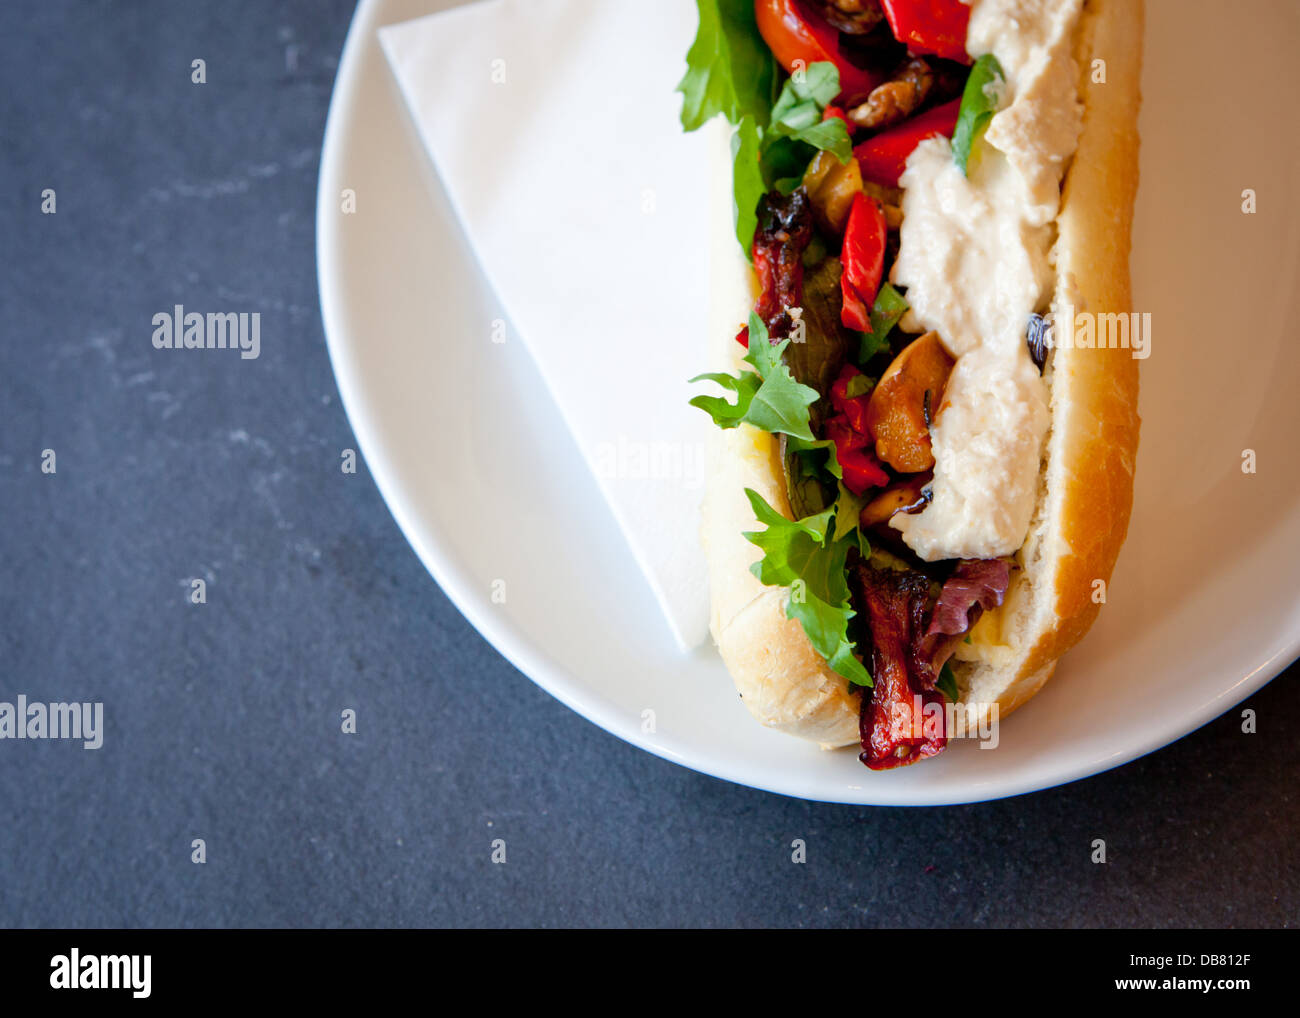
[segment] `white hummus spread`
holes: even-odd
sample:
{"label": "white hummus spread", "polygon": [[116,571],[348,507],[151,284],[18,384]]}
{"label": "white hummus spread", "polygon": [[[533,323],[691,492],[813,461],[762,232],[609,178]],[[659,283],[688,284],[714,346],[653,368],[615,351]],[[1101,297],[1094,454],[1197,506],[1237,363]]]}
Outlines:
{"label": "white hummus spread", "polygon": [[1042,445],[1049,423],[1046,386],[1029,354],[1025,338],[1030,314],[1050,303],[1054,275],[1049,259],[1064,170],[1076,146],[1083,119],[1077,96],[1073,38],[1083,0],[973,0],[966,47],[973,58],[992,52],[1007,78],[1001,107],[972,153],[967,178],[954,163],[947,138],[923,141],[909,158],[900,182],[904,190],[900,250],[891,278],[906,289],[912,315],[924,330],[936,330],[956,362],[931,432],[935,463],[931,505],[917,515],[896,514],[891,522],[921,559],[988,558],[1013,554],[1023,545],[1036,502]]}

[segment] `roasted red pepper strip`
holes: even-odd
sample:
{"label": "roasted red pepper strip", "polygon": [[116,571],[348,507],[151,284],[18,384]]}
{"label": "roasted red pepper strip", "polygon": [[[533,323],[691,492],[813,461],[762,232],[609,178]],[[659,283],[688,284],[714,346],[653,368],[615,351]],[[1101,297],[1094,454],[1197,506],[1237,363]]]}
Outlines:
{"label": "roasted red pepper strip", "polygon": [[826,422],[824,435],[834,443],[845,486],[856,495],[863,495],[868,489],[886,485],[890,479],[872,450],[873,441],[866,427],[866,408],[870,398],[870,391],[855,397],[847,396],[847,387],[851,380],[862,373],[851,364],[846,364],[831,387],[830,399],[834,414]]}
{"label": "roasted red pepper strip", "polygon": [[833,62],[839,71],[841,91],[839,97],[842,105],[851,105],[861,101],[886,78],[883,74],[857,67],[841,52],[839,34],[823,17],[800,0],[755,0],[755,15],[759,32],[778,61],[791,74],[799,65],[805,69],[813,63],[826,61]]}
{"label": "roasted red pepper strip", "polygon": [[887,228],[883,210],[875,199],[859,192],[854,197],[846,225],[841,258],[842,265],[841,288],[843,298],[841,319],[844,326],[861,332],[870,331],[869,310],[874,303],[881,283]]}
{"label": "roasted red pepper strip", "polygon": [[880,0],[885,16],[896,39],[907,45],[911,52],[919,54],[934,54],[947,59],[970,63],[965,46],[971,6],[958,0]]}
{"label": "roasted red pepper strip", "polygon": [[853,151],[864,179],[885,187],[897,187],[908,157],[922,140],[939,135],[950,138],[955,128],[961,100],[957,99],[919,115],[895,127],[877,134],[858,144]]}
{"label": "roasted red pepper strip", "polygon": [[870,448],[870,439],[854,431],[844,416],[836,415],[828,420],[825,426],[825,435],[835,444],[837,460],[840,465],[844,486],[857,495],[862,495],[869,489],[886,485],[889,481],[889,477]]}
{"label": "roasted red pepper strip", "polygon": [[848,386],[853,378],[862,374],[857,368],[850,364],[845,364],[836,380],[832,385],[830,393],[831,404],[836,413],[844,417],[852,430],[863,436],[869,436],[867,408],[871,395],[869,391],[850,398],[847,393]]}
{"label": "roasted red pepper strip", "polygon": [[922,615],[928,581],[918,573],[885,569],[877,570],[860,563],[856,572],[871,631],[873,687],[869,696],[864,692],[860,717],[861,761],[875,771],[909,764],[942,751],[947,742],[943,709],[944,697],[938,690],[920,691],[908,673],[909,648],[917,636],[915,620]]}

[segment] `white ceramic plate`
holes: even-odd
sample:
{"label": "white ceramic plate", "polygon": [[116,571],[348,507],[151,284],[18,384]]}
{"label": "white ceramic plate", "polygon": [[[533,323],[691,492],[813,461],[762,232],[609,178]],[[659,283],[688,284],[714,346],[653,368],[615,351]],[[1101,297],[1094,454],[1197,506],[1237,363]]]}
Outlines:
{"label": "white ceramic plate", "polygon": [[[944,804],[1004,797],[1061,784],[1122,764],[1196,729],[1265,684],[1300,653],[1300,427],[1297,271],[1300,266],[1300,154],[1291,106],[1300,89],[1300,7],[1288,2],[1246,4],[1229,14],[1214,0],[1153,0],[1148,6],[1142,169],[1132,265],[1137,309],[1153,314],[1152,354],[1143,367],[1143,427],[1133,524],[1099,622],[1040,695],[1002,726],[996,750],[959,741],[934,761],[888,773],[867,772],[851,751],[832,753],[759,728],[743,709],[715,652],[682,657],[522,344],[490,342],[491,320],[501,316],[414,134],[375,37],[375,29],[443,6],[415,0],[367,0],[358,10],[342,57],[325,138],[318,201],[318,268],[325,329],[339,388],[363,454],[397,522],[432,575],[484,637],[542,687],[606,730],[672,761],[746,785],[812,799],[872,804]],[[342,189],[356,191],[357,214],[339,214]],[[1255,190],[1258,212],[1242,213],[1242,190]],[[1241,469],[1246,449],[1255,451],[1256,473]],[[492,601],[497,580],[505,581],[505,604]],[[655,732],[642,731],[646,710],[654,711]]]}

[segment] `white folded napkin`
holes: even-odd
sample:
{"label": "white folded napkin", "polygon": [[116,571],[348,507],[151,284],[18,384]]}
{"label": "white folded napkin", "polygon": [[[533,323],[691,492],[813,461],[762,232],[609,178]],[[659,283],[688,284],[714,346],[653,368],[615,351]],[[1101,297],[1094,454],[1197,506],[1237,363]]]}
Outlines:
{"label": "white folded napkin", "polygon": [[381,29],[378,35],[415,124],[483,269],[533,356],[684,651],[704,641],[708,620],[708,583],[697,535],[710,421],[687,400],[704,389],[685,380],[709,368],[708,251],[715,208],[707,133],[683,134],[679,121],[681,97],[674,92],[697,23],[691,0],[647,4],[633,0],[489,0]]}

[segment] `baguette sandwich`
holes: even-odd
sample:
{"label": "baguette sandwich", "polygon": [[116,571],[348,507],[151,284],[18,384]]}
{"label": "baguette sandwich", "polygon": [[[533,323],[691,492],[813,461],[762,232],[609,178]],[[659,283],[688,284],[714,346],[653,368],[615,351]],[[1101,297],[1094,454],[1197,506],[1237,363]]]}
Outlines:
{"label": "baguette sandwich", "polygon": [[1130,313],[1129,227],[1137,183],[1137,119],[1144,10],[1134,0],[699,0],[700,26],[682,83],[684,127],[694,129],[721,112],[732,125],[729,165],[735,202],[725,250],[715,253],[711,295],[731,324],[717,333],[711,373],[695,378],[725,391],[691,400],[719,425],[700,532],[711,572],[711,633],[747,708],[764,726],[833,747],[855,744],[872,770],[908,765],[943,750],[959,717],[968,731],[983,730],[1031,698],[1095,619],[1128,525],[1138,433],[1138,337],[1107,327]]}

